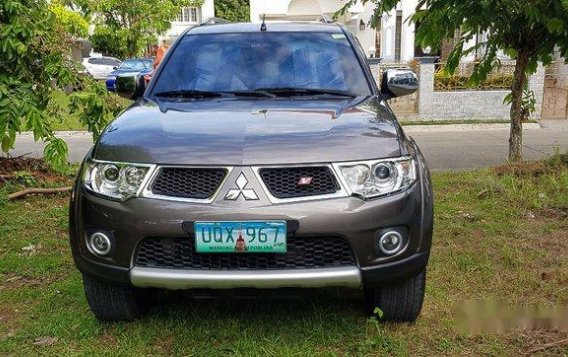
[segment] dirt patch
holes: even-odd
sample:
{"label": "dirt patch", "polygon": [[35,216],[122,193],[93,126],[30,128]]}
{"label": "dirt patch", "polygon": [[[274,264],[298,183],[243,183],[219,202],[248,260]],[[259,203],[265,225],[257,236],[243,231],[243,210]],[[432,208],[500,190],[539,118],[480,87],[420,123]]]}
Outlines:
{"label": "dirt patch", "polygon": [[45,287],[50,285],[57,281],[62,279],[62,276],[57,275],[53,275],[40,277],[34,277],[14,275],[5,277],[0,285],[0,290],[13,290],[18,289],[24,287]]}
{"label": "dirt patch", "polygon": [[563,154],[557,154],[546,160],[535,162],[527,162],[508,164],[496,166],[493,170],[497,176],[512,175],[520,178],[527,177],[539,177],[548,174],[558,174],[564,171],[568,170],[568,153]]}
{"label": "dirt patch", "polygon": [[12,158],[8,157],[0,157],[0,186],[10,181],[24,185],[29,185],[31,180],[40,183],[69,183],[72,179],[67,175],[61,174],[54,171],[45,161],[41,159],[22,157],[16,157]]}
{"label": "dirt patch", "polygon": [[0,342],[11,337],[14,336],[19,326],[19,322],[20,316],[18,311],[11,308],[6,307],[4,308],[0,308],[0,326],[3,328],[0,328]]}
{"label": "dirt patch", "polygon": [[550,219],[568,219],[568,206],[562,206],[554,207],[550,206],[552,207],[545,207],[537,211],[537,214],[545,218]]}

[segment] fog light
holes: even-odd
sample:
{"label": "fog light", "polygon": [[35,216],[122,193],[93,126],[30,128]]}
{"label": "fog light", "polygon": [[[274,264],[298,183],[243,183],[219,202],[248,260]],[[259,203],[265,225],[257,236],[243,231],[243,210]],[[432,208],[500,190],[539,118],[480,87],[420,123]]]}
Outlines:
{"label": "fog light", "polygon": [[395,231],[390,231],[385,233],[380,237],[379,242],[379,247],[382,252],[387,255],[392,255],[400,251],[403,246],[403,239],[400,233]]}
{"label": "fog light", "polygon": [[108,255],[110,252],[112,247],[110,238],[106,235],[102,233],[99,232],[92,234],[88,240],[88,246],[92,253],[102,256]]}

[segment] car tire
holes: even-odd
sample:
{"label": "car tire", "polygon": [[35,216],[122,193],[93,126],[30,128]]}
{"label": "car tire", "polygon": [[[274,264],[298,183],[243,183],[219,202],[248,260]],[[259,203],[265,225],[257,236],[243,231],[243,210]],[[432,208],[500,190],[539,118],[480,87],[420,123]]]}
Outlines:
{"label": "car tire", "polygon": [[382,319],[386,321],[399,322],[414,322],[419,315],[422,308],[425,292],[426,273],[423,271],[415,277],[405,280],[399,281],[377,288],[369,289],[365,289],[365,301],[367,313],[372,316],[376,307],[380,308],[383,313]]}
{"label": "car tire", "polygon": [[139,289],[129,286],[108,283],[97,280],[83,274],[83,281],[85,294],[90,308],[97,319],[101,321],[133,321],[145,315],[148,311],[154,296],[154,290]]}

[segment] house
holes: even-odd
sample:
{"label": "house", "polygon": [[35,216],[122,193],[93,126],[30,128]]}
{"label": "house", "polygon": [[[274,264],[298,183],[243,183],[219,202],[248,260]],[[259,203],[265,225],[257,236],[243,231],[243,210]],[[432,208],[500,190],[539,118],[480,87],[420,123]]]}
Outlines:
{"label": "house", "polygon": [[[386,14],[382,15],[375,30],[370,25],[370,20],[375,8],[375,4],[371,3],[362,4],[359,2],[349,8],[346,14],[336,19],[337,22],[342,24],[356,36],[369,57],[381,57],[383,62],[389,62],[408,61],[416,57],[427,55],[439,55],[443,53],[432,53],[427,49],[423,49],[415,45],[415,24],[407,20],[413,15],[418,4],[418,0],[404,0],[398,4],[396,9]],[[281,20],[286,21],[314,21],[323,16],[331,17],[349,1],[345,0],[280,0],[276,1],[264,0],[250,0],[251,23],[260,23],[265,15],[267,21]],[[470,42],[470,46],[483,39],[482,33]],[[451,43],[443,47],[443,51],[448,52],[451,48]],[[465,61],[475,59],[475,54],[471,54],[471,58],[466,58]]]}
{"label": "house", "polygon": [[[349,1],[345,0],[280,0],[276,1],[272,0],[250,0],[250,20],[254,23],[261,23],[263,16],[265,16],[266,21],[314,21],[323,16],[331,18],[335,12],[344,6]],[[376,31],[369,26],[369,20],[374,8],[374,4],[368,3],[364,5],[358,3],[349,8],[346,14],[337,19],[338,22],[346,26],[352,33],[356,35],[369,57],[375,53]]]}
{"label": "house", "polygon": [[194,26],[209,18],[214,17],[215,12],[214,7],[214,0],[204,0],[200,7],[185,7],[181,8],[179,13],[174,21],[171,22],[171,28],[163,35],[159,39],[169,43],[173,42],[181,33],[189,27]]}

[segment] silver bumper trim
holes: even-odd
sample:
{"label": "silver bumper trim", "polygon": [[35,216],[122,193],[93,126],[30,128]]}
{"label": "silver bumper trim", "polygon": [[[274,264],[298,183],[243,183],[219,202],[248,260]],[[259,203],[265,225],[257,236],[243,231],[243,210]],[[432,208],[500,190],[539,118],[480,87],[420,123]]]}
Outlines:
{"label": "silver bumper trim", "polygon": [[176,290],[180,289],[203,288],[223,289],[247,287],[252,288],[272,288],[295,287],[317,288],[324,287],[361,287],[361,273],[357,267],[351,267],[316,269],[279,270],[269,271],[234,271],[212,270],[203,271],[193,270],[146,268],[135,267],[130,272],[130,278],[133,285],[137,287],[144,287],[163,288]]}

